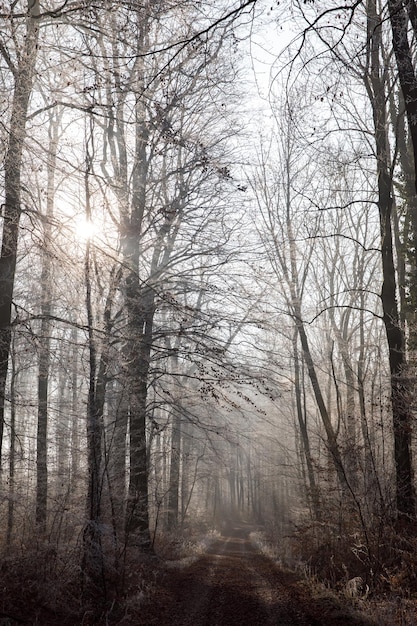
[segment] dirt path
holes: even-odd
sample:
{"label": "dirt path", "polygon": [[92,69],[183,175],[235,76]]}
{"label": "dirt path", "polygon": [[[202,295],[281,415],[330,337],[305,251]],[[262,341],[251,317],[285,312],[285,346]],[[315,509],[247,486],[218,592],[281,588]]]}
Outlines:
{"label": "dirt path", "polygon": [[168,570],[148,607],[144,608],[142,624],[164,626],[370,626],[371,622],[363,621],[328,600],[312,599],[295,575],[278,569],[269,559],[259,553],[249,540],[249,528],[240,525],[230,530],[230,535],[216,541],[205,555],[186,568]]}

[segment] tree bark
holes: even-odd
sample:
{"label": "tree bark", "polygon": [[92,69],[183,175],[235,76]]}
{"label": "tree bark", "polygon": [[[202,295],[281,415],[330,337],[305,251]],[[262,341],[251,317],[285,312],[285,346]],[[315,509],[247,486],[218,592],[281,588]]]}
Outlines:
{"label": "tree bark", "polygon": [[173,407],[172,433],[171,444],[171,460],[170,467],[169,490],[167,521],[168,530],[174,530],[178,523],[179,507],[180,468],[181,466],[181,418],[177,408]]}
{"label": "tree bark", "polygon": [[154,311],[154,294],[151,288],[145,287],[140,290],[138,276],[135,272],[130,272],[127,283],[126,301],[129,323],[129,357],[127,365],[128,369],[130,431],[130,458],[128,500],[126,515],[126,530],[128,538],[133,543],[138,543],[145,550],[149,549],[151,545],[149,526],[148,493],[148,463],[146,429],[148,377],[152,344],[152,334]]}
{"label": "tree bark", "polygon": [[16,387],[18,375],[17,375],[15,359],[14,357],[15,353],[14,346],[12,346],[11,357],[11,367],[10,394],[11,409],[10,414],[10,438],[9,461],[9,483],[8,506],[7,522],[6,543],[6,547],[8,550],[11,546],[14,529],[14,516],[15,494],[15,464],[16,460],[15,456],[16,450],[16,406],[15,402],[16,396]]}
{"label": "tree bark", "polygon": [[27,28],[24,47],[19,57],[18,65],[14,69],[14,89],[8,146],[5,157],[4,176],[4,190],[5,196],[3,226],[0,261],[0,470],[4,425],[5,397],[7,375],[11,341],[11,329],[12,301],[15,279],[21,210],[21,182],[22,156],[26,133],[26,124],[30,97],[35,69],[36,55],[39,32],[39,0],[28,0]]}
{"label": "tree bark", "polygon": [[36,502],[36,523],[41,534],[46,533],[47,515],[48,481],[47,458],[48,401],[48,385],[50,362],[50,318],[52,311],[52,258],[50,254],[51,224],[54,208],[56,158],[58,143],[58,134],[60,117],[59,113],[55,120],[51,114],[49,125],[49,143],[48,154],[46,212],[45,216],[42,260],[41,281],[41,325],[39,341],[38,382],[38,412],[37,435],[37,459],[36,463],[37,475]]}
{"label": "tree bark", "polygon": [[[405,342],[398,312],[396,274],[393,250],[392,215],[393,204],[392,189],[392,180],[388,166],[389,150],[387,135],[387,121],[383,69],[380,62],[381,40],[381,19],[377,12],[375,0],[368,0],[367,8],[368,16],[368,40],[370,64],[370,77],[367,86],[373,110],[377,157],[378,193],[378,205],[380,225],[383,283],[381,293],[383,318],[389,351],[389,360],[391,380],[391,397],[394,438],[394,450],[396,473],[396,503],[398,514],[415,516],[415,500],[411,452],[411,421],[409,392],[404,374],[404,369],[406,365]],[[389,6],[394,36],[394,46],[400,78],[404,73],[406,60],[403,52],[404,38],[401,3],[390,1]],[[415,137],[417,147],[417,126],[410,125],[410,134]],[[417,93],[409,92],[408,87],[404,98],[417,97]],[[399,55],[398,47],[402,48]]]}
{"label": "tree bark", "polygon": [[78,329],[74,325],[71,331],[71,342],[72,346],[71,357],[71,417],[71,469],[69,490],[71,494],[75,494],[79,483],[80,451],[80,440],[78,412],[78,358],[79,354],[78,343]]}
{"label": "tree bark", "polygon": [[[393,50],[395,55],[399,81],[402,89],[413,151],[414,159],[414,192],[417,193],[417,77],[413,65],[413,55],[408,38],[408,27],[410,22],[415,32],[416,26],[415,19],[411,16],[416,14],[416,9],[414,0],[409,0],[407,3],[402,0],[388,0],[388,6],[392,31]],[[374,25],[374,33],[381,27]],[[374,4],[374,0],[371,0],[370,5]],[[373,11],[376,16],[376,9]]]}
{"label": "tree bark", "polygon": [[311,453],[309,436],[307,427],[306,416],[303,410],[301,392],[300,365],[300,361],[298,353],[297,338],[297,333],[294,333],[293,342],[294,370],[294,382],[296,401],[296,405],[297,419],[300,431],[303,452],[306,461],[309,490],[309,497],[311,501],[313,513],[316,520],[321,520],[321,513],[320,496],[314,473],[313,461]]}

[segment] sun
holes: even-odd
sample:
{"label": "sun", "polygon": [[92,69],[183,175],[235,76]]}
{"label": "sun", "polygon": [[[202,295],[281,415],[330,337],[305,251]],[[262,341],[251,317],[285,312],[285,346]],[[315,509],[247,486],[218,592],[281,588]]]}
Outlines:
{"label": "sun", "polygon": [[99,233],[100,229],[98,225],[91,220],[83,216],[75,218],[74,227],[74,231],[76,236],[79,241],[83,241],[85,242],[93,239]]}

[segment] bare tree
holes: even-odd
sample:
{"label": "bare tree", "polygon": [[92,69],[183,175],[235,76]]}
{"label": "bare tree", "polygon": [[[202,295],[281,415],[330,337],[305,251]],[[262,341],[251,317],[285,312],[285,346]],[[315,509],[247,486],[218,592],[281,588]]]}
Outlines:
{"label": "bare tree", "polygon": [[41,279],[41,324],[39,340],[38,409],[37,440],[37,458],[36,462],[37,474],[36,519],[40,531],[43,535],[46,531],[47,513],[48,478],[47,463],[47,442],[49,374],[51,357],[50,350],[51,334],[50,321],[52,313],[52,259],[50,247],[51,241],[51,231],[54,208],[56,161],[59,136],[60,123],[63,111],[49,112],[49,137],[47,173],[46,208],[44,219],[44,236]]}
{"label": "bare tree", "polygon": [[3,438],[6,382],[11,339],[12,302],[14,285],[19,235],[19,224],[22,211],[21,200],[21,183],[22,157],[26,135],[26,125],[35,69],[37,46],[39,35],[39,22],[40,8],[38,0],[28,0],[24,31],[22,34],[15,20],[11,21],[12,32],[9,37],[21,42],[21,49],[15,49],[15,59],[6,45],[2,43],[0,51],[7,65],[14,83],[13,99],[4,167],[4,204],[2,240],[0,262],[0,423],[0,457]]}
{"label": "bare tree", "polygon": [[406,352],[405,339],[401,326],[397,298],[397,287],[392,226],[393,196],[392,191],[392,175],[390,169],[390,153],[386,131],[387,125],[387,110],[384,79],[385,71],[381,63],[382,20],[378,14],[374,0],[369,0],[367,5],[369,60],[369,80],[367,86],[373,110],[378,176],[378,204],[380,219],[383,282],[381,296],[384,322],[389,350],[389,356],[391,376],[393,421],[397,487],[397,509],[400,514],[415,515],[415,502],[411,453],[411,438],[409,400],[409,391],[404,377],[406,361]]}

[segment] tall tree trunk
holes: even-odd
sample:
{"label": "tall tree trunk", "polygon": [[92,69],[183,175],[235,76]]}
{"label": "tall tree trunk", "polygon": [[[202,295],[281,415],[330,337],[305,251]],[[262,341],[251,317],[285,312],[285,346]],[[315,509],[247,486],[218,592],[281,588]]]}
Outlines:
{"label": "tall tree trunk", "polygon": [[79,353],[78,344],[78,330],[75,325],[71,330],[71,342],[72,346],[71,361],[71,437],[71,466],[70,485],[69,487],[71,495],[75,493],[79,482],[80,453],[80,439],[78,413],[78,357]]}
{"label": "tall tree trunk", "polygon": [[52,311],[52,257],[50,253],[52,222],[54,207],[56,159],[58,143],[58,133],[61,113],[54,117],[51,113],[49,123],[49,137],[47,179],[46,214],[45,213],[41,279],[41,324],[39,340],[38,381],[38,412],[37,435],[37,454],[36,523],[41,534],[46,533],[48,484],[47,457],[48,400],[48,385],[50,362],[50,318]]}
{"label": "tall tree trunk", "polygon": [[[410,24],[414,32],[414,36],[417,36],[416,22],[415,18],[416,8],[414,0],[388,0],[388,4],[392,34],[393,48],[396,60],[399,81],[403,95],[414,158],[414,193],[417,194],[417,78],[413,64],[413,53],[410,46],[408,35]],[[376,11],[375,0],[370,0],[371,10],[371,19],[379,18]],[[373,27],[375,31],[380,30],[380,26],[374,20]],[[417,217],[414,222],[417,226]],[[380,39],[380,33],[376,34]],[[414,19],[412,14],[414,10]],[[417,249],[414,254],[417,255]]]}
{"label": "tall tree trunk", "polygon": [[113,522],[117,535],[123,532],[126,497],[126,486],[127,466],[126,462],[129,413],[126,390],[117,384],[117,380],[113,380],[110,384],[107,401],[109,415],[111,422],[109,426],[108,449],[108,472],[114,518]]}
{"label": "tall tree trunk", "polygon": [[183,426],[182,447],[182,453],[183,457],[182,462],[181,485],[181,526],[183,527],[197,480],[200,461],[204,458],[205,452],[205,445],[202,450],[194,450],[196,456],[195,461],[192,467],[191,460],[191,444],[190,427],[186,428],[184,433],[184,427]]}
{"label": "tall tree trunk", "polygon": [[[391,221],[393,204],[392,191],[392,180],[388,166],[389,150],[387,135],[387,123],[384,72],[380,62],[381,44],[381,19],[377,12],[375,0],[368,0],[367,8],[368,14],[368,39],[370,63],[370,77],[367,86],[373,108],[378,174],[378,204],[380,224],[383,282],[381,294],[383,317],[389,352],[389,360],[391,379],[391,397],[393,420],[395,465],[396,469],[396,502],[398,514],[415,516],[415,500],[411,454],[411,421],[409,392],[404,374],[406,362],[404,334],[401,327],[398,309],[396,275],[393,248],[393,238]],[[389,5],[394,38],[394,49],[396,53],[399,73],[403,80],[405,58],[402,54],[402,46],[406,45],[403,39],[407,39],[400,21],[402,13],[401,3],[390,0]],[[410,129],[412,136],[417,127],[411,124]],[[405,100],[413,94],[406,92]]]}
{"label": "tall tree trunk", "polygon": [[306,463],[309,488],[309,496],[311,500],[312,508],[315,519],[320,520],[321,516],[320,496],[315,477],[309,437],[307,427],[306,416],[303,410],[301,388],[300,365],[297,343],[297,334],[295,333],[293,339],[294,373],[294,384],[296,400],[296,405],[297,419],[301,436],[302,447]]}
{"label": "tall tree trunk", "polygon": [[[70,418],[69,414],[68,385],[68,378],[67,371],[60,367],[58,378],[58,412],[56,432],[57,462],[56,496],[62,505],[65,494],[70,493],[71,486],[66,484],[68,479],[68,462],[69,450],[67,433],[69,433],[69,428]],[[69,354],[63,346],[60,357],[65,359],[69,359]]]}
{"label": "tall tree trunk", "polygon": [[[102,492],[102,457],[103,429],[102,412],[100,415],[99,388],[99,383],[96,378],[97,372],[97,341],[94,326],[94,320],[92,300],[91,253],[91,242],[87,239],[84,266],[84,274],[86,294],[85,299],[87,318],[89,361],[89,384],[87,406],[87,425],[88,474],[87,517],[83,538],[84,547],[82,569],[84,578],[83,582],[98,587],[105,597],[106,592],[105,567],[102,540],[101,508]],[[85,195],[86,203],[86,218],[90,221],[91,215],[89,178],[91,173],[94,148],[92,144],[93,140],[92,126],[90,126],[90,135],[86,143]]]}
{"label": "tall tree trunk", "polygon": [[181,461],[181,419],[179,411],[177,407],[173,407],[172,427],[171,446],[171,460],[170,467],[169,492],[167,518],[167,524],[168,530],[174,530],[178,524],[179,504],[180,471]]}
{"label": "tall tree trunk", "polygon": [[8,549],[11,545],[13,535],[14,523],[15,488],[15,465],[16,439],[16,390],[17,376],[14,347],[12,344],[11,357],[11,362],[10,399],[11,406],[10,415],[10,438],[9,461],[9,487],[8,506],[7,523],[6,548]]}
{"label": "tall tree trunk", "polygon": [[130,272],[127,292],[127,304],[130,334],[129,342],[130,346],[128,363],[129,405],[130,456],[128,502],[126,514],[126,530],[128,538],[131,543],[137,543],[145,550],[149,549],[151,545],[149,526],[148,493],[148,462],[146,428],[148,378],[152,341],[152,334],[154,311],[154,293],[150,287],[139,288],[139,282],[137,274]]}
{"label": "tall tree trunk", "polygon": [[39,0],[28,0],[28,10],[26,34],[24,47],[19,57],[18,65],[14,69],[14,89],[8,146],[5,157],[4,174],[4,212],[0,264],[0,470],[4,425],[5,397],[8,363],[11,341],[11,331],[10,326],[12,311],[12,301],[15,278],[21,209],[21,182],[22,156],[26,133],[26,124],[30,97],[35,68],[36,54],[39,30]]}
{"label": "tall tree trunk", "polygon": [[[93,328],[93,315],[91,293],[92,284],[91,277],[90,243],[87,242],[85,265],[86,297],[86,303],[88,324],[90,368],[87,419],[88,466],[89,472],[87,509],[88,519],[84,534],[84,559],[85,573],[99,583],[103,592],[106,591],[105,579],[106,557],[102,544],[101,519],[103,483],[103,478],[108,468],[103,466],[104,423],[104,411],[106,399],[110,358],[109,349],[113,324],[111,313],[115,295],[121,272],[111,271],[110,285],[104,308],[104,337],[101,343],[101,355],[98,359],[98,347],[99,343]],[[88,199],[86,216],[90,219],[89,199]]]}
{"label": "tall tree trunk", "polygon": [[[147,110],[143,95],[146,91],[145,66],[142,59],[138,58],[136,74],[137,88],[135,115],[135,156],[132,174],[132,199],[130,215],[124,214],[123,225],[122,247],[125,266],[127,270],[125,281],[125,304],[127,315],[127,334],[125,350],[129,400],[129,423],[130,445],[128,501],[126,511],[126,534],[128,542],[140,545],[141,549],[148,550],[152,547],[149,526],[148,479],[148,462],[146,428],[148,381],[152,343],[153,323],[155,308],[155,295],[151,285],[143,281],[141,269],[141,243],[143,222],[146,206],[146,197],[149,163],[147,149],[149,135]],[[139,55],[149,47],[148,36],[149,18],[147,5],[142,9],[138,9],[138,28],[137,49]]]}
{"label": "tall tree trunk", "polygon": [[365,399],[365,354],[366,348],[364,318],[365,296],[363,291],[360,296],[360,320],[359,324],[360,332],[360,338],[357,368],[358,393],[362,435],[364,448],[364,479],[363,477],[364,491],[369,509],[373,514],[375,511],[374,504],[378,501],[380,512],[384,507],[384,499],[378,472],[375,456],[375,439],[372,424],[372,415],[367,415]]}
{"label": "tall tree trunk", "polygon": [[296,308],[295,315],[296,326],[299,336],[308,373],[319,412],[325,430],[328,450],[333,462],[340,484],[342,488],[346,487],[351,488],[347,478],[340,450],[335,432],[324,400],[313,359],[311,355],[308,339],[301,316],[301,311]]}
{"label": "tall tree trunk", "polygon": [[93,317],[91,295],[90,256],[90,245],[87,241],[85,265],[86,295],[86,303],[88,324],[89,346],[89,386],[87,406],[87,433],[88,469],[87,519],[83,537],[84,543],[83,566],[83,573],[89,584],[97,585],[105,593],[104,564],[104,558],[102,544],[101,508],[102,486],[102,422],[98,411],[96,389],[97,347],[95,335],[93,328]]}

